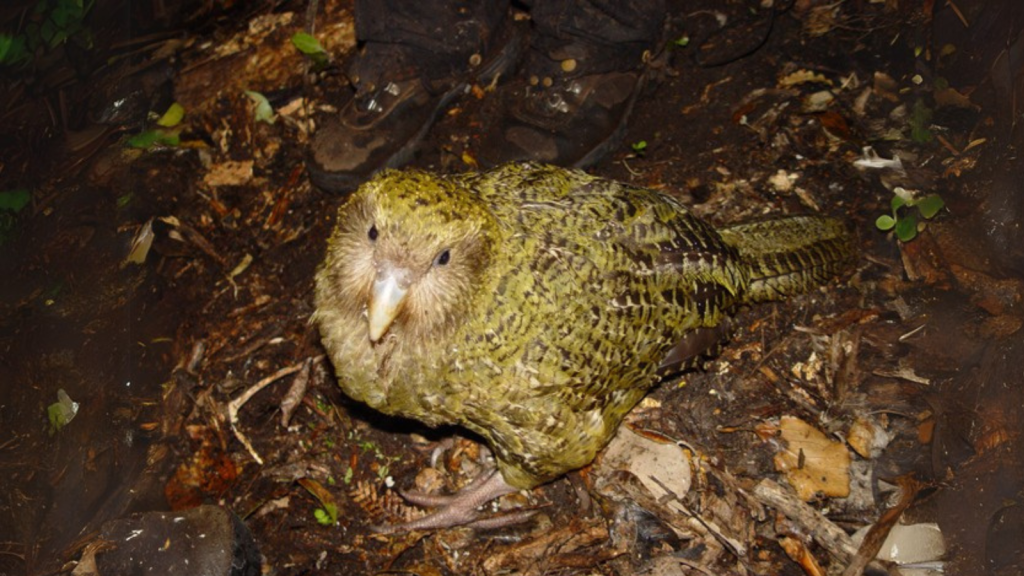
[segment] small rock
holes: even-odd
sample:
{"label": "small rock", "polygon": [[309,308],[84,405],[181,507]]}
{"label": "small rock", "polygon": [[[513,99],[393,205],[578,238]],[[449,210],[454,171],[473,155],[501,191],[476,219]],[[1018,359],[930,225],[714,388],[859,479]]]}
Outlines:
{"label": "small rock", "polygon": [[77,576],[89,575],[106,576],[163,576],[189,574],[208,576],[259,576],[261,572],[261,557],[249,530],[239,518],[228,510],[213,505],[205,505],[179,512],[148,512],[110,521],[103,525],[95,541],[87,546],[79,565],[73,573]]}

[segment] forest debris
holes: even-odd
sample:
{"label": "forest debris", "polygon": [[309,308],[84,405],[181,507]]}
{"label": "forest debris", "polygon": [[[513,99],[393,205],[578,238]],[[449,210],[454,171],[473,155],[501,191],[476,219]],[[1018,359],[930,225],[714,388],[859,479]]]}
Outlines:
{"label": "forest debris", "polygon": [[840,563],[845,563],[857,553],[857,546],[845,532],[812,507],[796,498],[781,485],[769,479],[764,479],[754,487],[754,495],[766,505],[778,510],[781,514],[803,529],[803,533],[809,534]]}
{"label": "forest debris", "polygon": [[154,234],[152,228],[153,218],[150,218],[138,231],[132,241],[129,253],[121,265],[122,268],[130,264],[135,264],[140,265],[144,263],[148,254],[154,238]]}
{"label": "forest debris", "polygon": [[302,367],[301,371],[294,379],[286,394],[281,400],[279,404],[281,411],[281,426],[285,428],[289,426],[291,417],[305,395],[309,385],[311,370],[314,360],[313,358],[307,358]]}
{"label": "forest debris", "polygon": [[784,193],[791,191],[795,183],[801,176],[796,172],[790,173],[783,169],[779,169],[775,174],[768,178],[768,182],[776,191]]}
{"label": "forest debris", "polygon": [[654,497],[662,501],[668,501],[665,505],[680,513],[685,513],[685,509],[681,504],[681,500],[689,490],[692,482],[692,471],[689,455],[675,443],[648,435],[641,435],[624,426],[618,432],[605,451],[594,471],[598,475],[606,475],[616,470],[625,470],[635,475]]}
{"label": "forest debris", "polygon": [[394,491],[389,489],[380,494],[378,490],[378,484],[369,482],[365,480],[358,480],[348,492],[350,499],[362,508],[372,522],[380,524],[395,521],[403,523],[412,521],[425,515],[420,509],[407,505],[402,497]]}
{"label": "forest debris", "polygon": [[828,33],[837,26],[840,12],[840,3],[830,3],[825,5],[810,6],[806,11],[801,11],[800,15],[804,31],[808,36],[813,37],[823,36]]}
{"label": "forest debris", "polygon": [[[877,554],[877,559],[890,561],[902,565],[906,564],[937,561],[945,554],[946,550],[944,538],[940,526],[935,523],[920,523],[916,524],[897,524],[893,526]],[[853,535],[853,540],[858,543],[862,542],[871,526],[866,526]]]}
{"label": "forest debris", "polygon": [[853,450],[866,459],[874,458],[879,456],[892,439],[892,435],[885,430],[876,420],[863,417],[858,417],[847,433],[847,442]]}
{"label": "forest debris", "polygon": [[892,528],[905,510],[913,503],[922,484],[918,482],[909,474],[898,478],[897,483],[901,491],[900,496],[900,501],[894,506],[885,511],[879,519],[867,532],[856,554],[843,572],[843,576],[857,576],[863,573],[864,569],[877,555]]}
{"label": "forest debris", "polygon": [[254,162],[251,158],[247,160],[233,161],[227,161],[210,166],[203,178],[203,182],[207,187],[230,186],[239,186],[244,185],[251,181],[253,177],[253,166]]}
{"label": "forest debris", "polygon": [[238,397],[227,404],[226,409],[230,426],[237,439],[243,444],[256,462],[262,465],[263,460],[246,437],[237,427],[239,409],[262,389],[284,377],[297,372],[302,369],[304,364],[296,364],[279,370],[261,380]]}
{"label": "forest debris", "polygon": [[806,574],[810,576],[825,576],[826,573],[802,541],[796,538],[787,536],[779,539],[779,544],[789,557],[803,568]]}
{"label": "forest debris", "polygon": [[202,251],[223,267],[227,266],[226,260],[220,255],[209,241],[200,233],[192,227],[173,216],[160,217],[159,220],[177,229],[170,233],[169,237],[182,241],[187,241],[191,243]]}
{"label": "forest debris", "polygon": [[848,450],[843,444],[829,439],[817,429],[797,417],[782,417],[780,421],[781,438],[786,442],[786,448],[775,456],[774,460],[777,470],[786,474],[787,479],[802,500],[809,501],[820,495],[831,497],[847,497],[850,491],[850,481],[849,477],[850,457]]}
{"label": "forest debris", "polygon": [[905,169],[899,156],[895,154],[890,160],[881,156],[870,146],[867,146],[862,149],[862,153],[861,157],[853,162],[854,167],[860,170],[874,169],[881,170],[891,170],[900,173],[905,173]]}
{"label": "forest debris", "polygon": [[609,546],[601,546],[599,550],[580,553],[582,549],[599,545],[608,541],[609,533],[603,521],[597,520],[573,520],[568,525],[552,530],[537,538],[516,544],[486,558],[483,563],[484,573],[494,573],[504,568],[516,566],[531,566],[525,574],[542,574],[558,572],[560,568],[575,567],[591,567],[622,554],[621,551]]}
{"label": "forest debris", "polygon": [[224,449],[224,441],[219,428],[205,425],[191,425],[186,428],[190,441],[198,445],[194,451],[179,462],[174,472],[164,486],[164,495],[172,510],[180,510],[198,506],[211,496],[219,497],[227,492],[237,479],[239,471],[235,462]]}
{"label": "forest debris", "polygon": [[[746,556],[748,549],[743,538],[734,536],[739,531],[723,529],[718,522],[718,518],[701,516],[693,513],[681,500],[671,508],[664,504],[662,500],[655,499],[646,487],[631,473],[624,471],[618,471],[606,477],[599,477],[595,485],[597,493],[613,500],[632,500],[641,507],[652,513],[675,529],[682,538],[697,534],[703,536],[712,536],[726,547],[736,556],[741,558]],[[730,518],[737,518],[738,510],[730,509]],[[680,506],[684,512],[675,512]]]}
{"label": "forest debris", "polygon": [[777,84],[779,88],[788,88],[802,84],[809,83],[817,83],[831,86],[833,83],[821,73],[806,69],[801,69],[785,75],[780,78]]}

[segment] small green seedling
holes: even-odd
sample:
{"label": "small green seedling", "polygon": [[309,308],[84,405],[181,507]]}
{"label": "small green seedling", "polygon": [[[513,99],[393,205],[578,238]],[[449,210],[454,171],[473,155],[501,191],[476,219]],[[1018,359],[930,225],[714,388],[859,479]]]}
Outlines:
{"label": "small green seedling", "polygon": [[158,144],[169,147],[179,146],[180,142],[180,136],[176,133],[171,133],[154,129],[145,131],[128,139],[127,145],[133,148],[144,149],[148,149]]}
{"label": "small green seedling", "polygon": [[15,189],[0,192],[0,245],[4,244],[13,237],[18,215],[29,203],[31,199],[31,195],[29,191],[25,189]]}
{"label": "small green seedling", "polygon": [[245,90],[244,92],[254,104],[254,121],[259,122],[264,122],[268,124],[273,124],[276,120],[276,116],[271,105],[266,97],[262,94],[258,92],[249,90]]}
{"label": "small green seedling", "polygon": [[310,34],[303,32],[298,32],[292,36],[291,40],[294,46],[301,52],[312,59],[317,66],[322,66],[326,65],[329,59],[327,53],[317,39]]}
{"label": "small green seedling", "polygon": [[174,101],[157,121],[157,125],[166,128],[172,128],[180,124],[185,114],[185,108],[180,104]]}
{"label": "small green seedling", "polygon": [[157,128],[146,130],[128,139],[126,143],[130,147],[146,150],[156,145],[174,147],[180,145],[180,124],[185,114],[185,110],[179,103],[175,102],[156,120]]}
{"label": "small green seedling", "polygon": [[86,26],[85,20],[96,0],[37,0],[30,13],[25,14],[17,33],[0,33],[0,66],[11,67],[21,66],[33,60],[36,56],[70,42],[84,49],[92,49],[94,41],[93,32]]}
{"label": "small green seedling", "polygon": [[57,393],[58,401],[48,406],[47,411],[47,415],[49,423],[49,434],[52,436],[70,423],[77,413],[79,407],[78,403],[73,401],[63,389],[59,389]]}
{"label": "small green seedling", "polygon": [[31,56],[26,46],[25,36],[14,36],[0,32],[0,65],[5,65],[12,66],[22,64],[30,60]]}
{"label": "small green seedling", "polygon": [[648,146],[648,144],[645,140],[641,140],[631,144],[631,148],[636,155],[641,157],[644,156]]}
{"label": "small green seedling", "polygon": [[914,239],[925,226],[925,221],[934,218],[945,206],[944,202],[938,194],[930,194],[919,198],[910,192],[898,186],[894,191],[894,195],[891,201],[891,214],[883,214],[876,219],[876,227],[880,230],[886,232],[893,230],[897,238],[903,242],[908,242]]}
{"label": "small green seedling", "polygon": [[337,523],[338,515],[338,510],[336,505],[331,503],[324,503],[324,507],[315,509],[314,514],[315,518],[319,524],[326,526],[330,526]]}

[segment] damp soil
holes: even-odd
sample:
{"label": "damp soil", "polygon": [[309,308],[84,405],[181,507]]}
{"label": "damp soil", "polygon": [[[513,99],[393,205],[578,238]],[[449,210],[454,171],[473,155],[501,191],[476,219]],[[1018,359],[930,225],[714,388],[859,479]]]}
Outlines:
{"label": "damp soil", "polygon": [[[98,3],[87,22],[96,32],[91,48],[68,43],[23,69],[4,69],[0,191],[29,190],[30,204],[5,213],[0,306],[0,574],[49,574],[71,570],[102,523],[136,512],[221,504],[239,516],[253,533],[269,573],[560,574],[704,573],[759,574],[842,573],[857,557],[834,552],[825,535],[831,525],[849,534],[897,509],[902,523],[936,522],[946,541],[946,574],[1017,574],[1024,568],[1024,341],[1021,337],[1024,247],[1020,109],[1024,17],[1014,2],[888,3],[799,1],[777,13],[744,2],[669,1],[668,57],[639,99],[622,143],[590,172],[675,194],[714,225],[779,214],[818,212],[842,217],[856,233],[860,258],[851,273],[803,297],[739,311],[730,340],[699,368],[664,383],[628,417],[626,426],[684,446],[695,475],[690,492],[673,496],[685,512],[587,468],[503,503],[539,510],[526,524],[493,530],[458,530],[383,536],[372,528],[416,515],[395,490],[413,486],[450,490],[466,484],[486,456],[466,432],[383,418],[342,396],[312,325],[312,281],[341,198],[312,188],[304,171],[305,150],[318,115],[337,101],[345,59],[355,46],[349,2],[321,2],[315,30],[333,60],[317,71],[289,42],[305,25],[305,3],[165,3],[135,11],[118,2]],[[799,420],[847,455],[847,495],[832,495],[812,482],[806,504],[822,515],[798,520],[761,496],[766,480],[794,497],[795,476],[776,457],[790,446],[781,429]],[[494,94],[480,85],[448,107],[411,165],[439,171],[469,171]],[[900,189],[941,195],[946,206],[907,243],[875,226]],[[173,100],[186,108],[178,144],[132,149],[126,138],[154,128],[151,111],[162,113]],[[78,406],[75,418],[57,430],[46,417],[61,389]],[[263,93],[279,114],[275,123],[256,122],[247,89]],[[34,3],[4,8],[5,23],[15,28]],[[230,421],[228,403],[260,383],[261,387]],[[135,263],[133,245],[152,242]]]}

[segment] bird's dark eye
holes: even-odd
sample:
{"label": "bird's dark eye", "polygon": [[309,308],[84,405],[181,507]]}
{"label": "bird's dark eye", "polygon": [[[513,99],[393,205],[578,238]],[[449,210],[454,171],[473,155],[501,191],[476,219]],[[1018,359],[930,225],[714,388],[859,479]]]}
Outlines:
{"label": "bird's dark eye", "polygon": [[439,266],[443,266],[448,264],[450,260],[450,250],[446,249],[436,256],[435,265]]}
{"label": "bird's dark eye", "polygon": [[368,237],[370,241],[374,241],[377,239],[378,235],[378,231],[375,225],[372,225],[369,230],[368,233]]}

